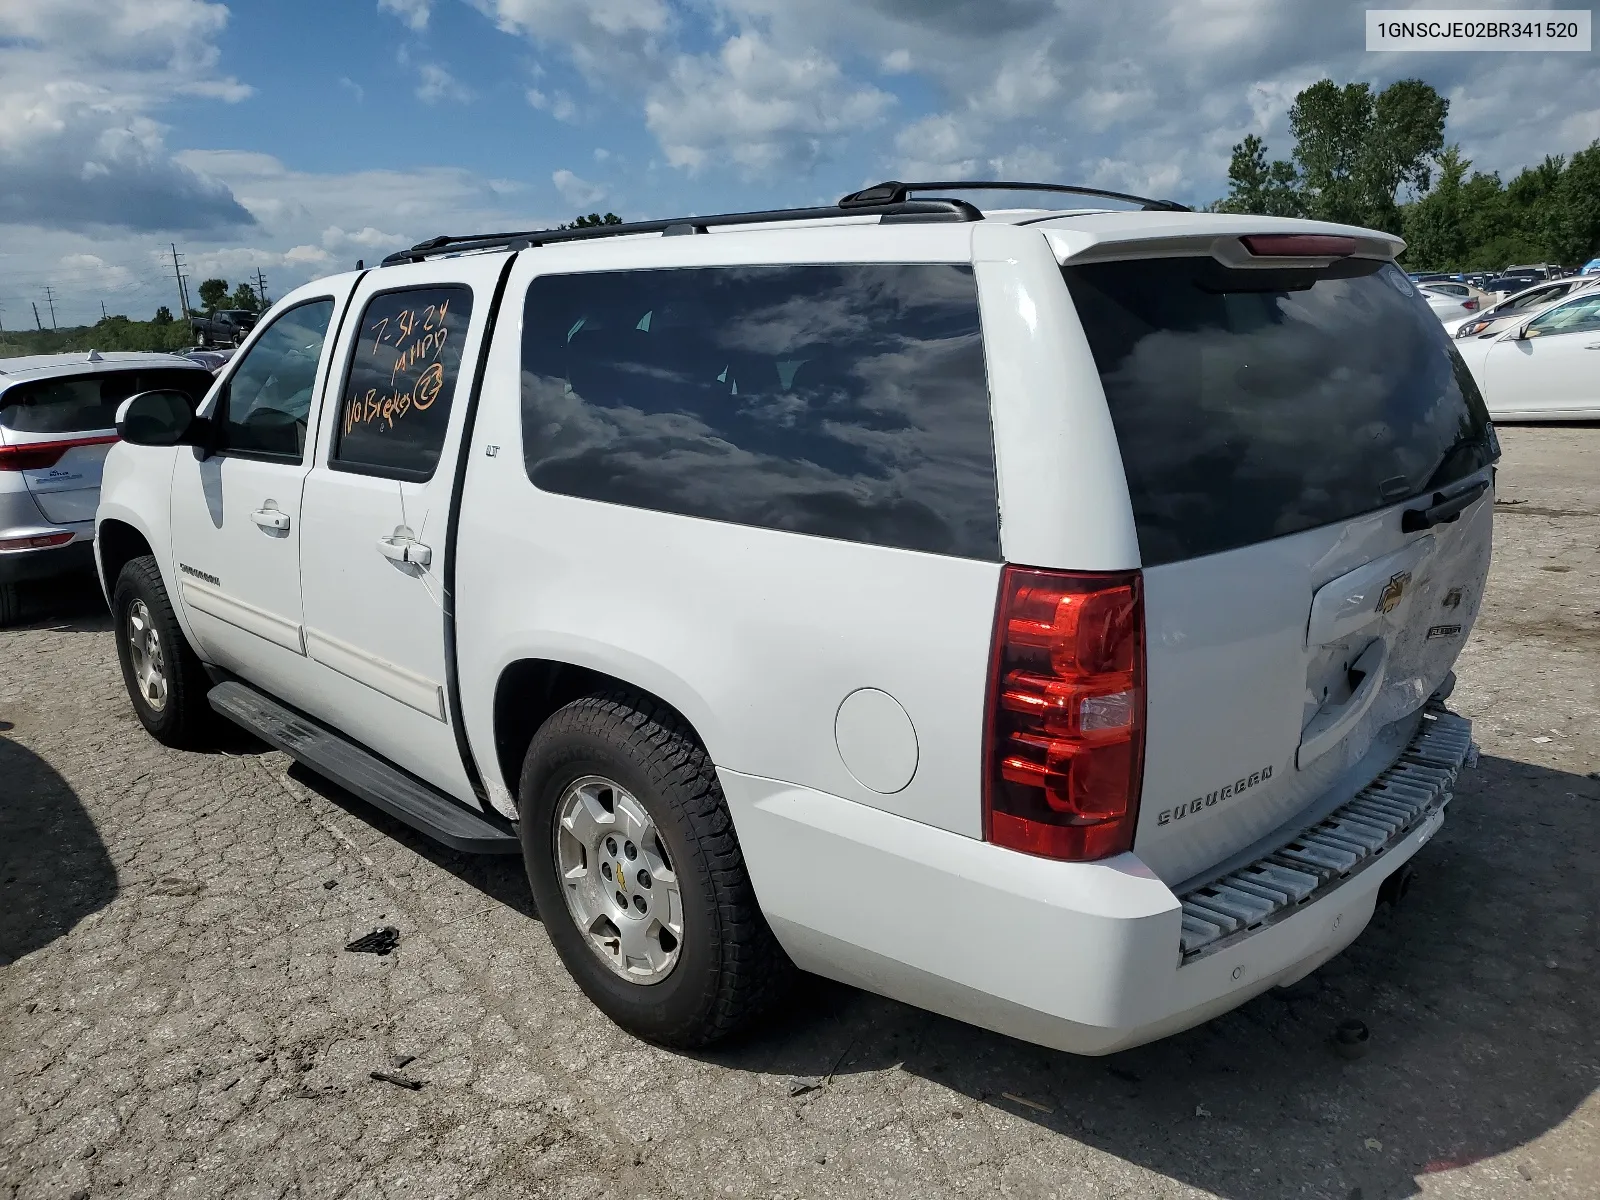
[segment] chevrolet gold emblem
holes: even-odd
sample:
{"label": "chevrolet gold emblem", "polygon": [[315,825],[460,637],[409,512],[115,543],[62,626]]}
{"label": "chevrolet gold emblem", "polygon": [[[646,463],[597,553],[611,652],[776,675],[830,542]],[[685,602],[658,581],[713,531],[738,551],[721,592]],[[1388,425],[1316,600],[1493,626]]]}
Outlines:
{"label": "chevrolet gold emblem", "polygon": [[1410,571],[1403,571],[1393,575],[1384,587],[1378,599],[1376,611],[1381,614],[1389,614],[1397,607],[1412,579]]}

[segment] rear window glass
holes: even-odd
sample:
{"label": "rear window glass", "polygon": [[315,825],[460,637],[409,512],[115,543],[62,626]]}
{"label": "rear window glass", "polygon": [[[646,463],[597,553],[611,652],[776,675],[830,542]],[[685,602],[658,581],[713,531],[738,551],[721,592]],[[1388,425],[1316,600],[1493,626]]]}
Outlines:
{"label": "rear window glass", "polygon": [[114,371],[75,377],[64,377],[17,385],[0,394],[0,426],[26,433],[69,433],[112,429],[115,425],[116,410],[124,399],[141,392],[162,389],[175,389],[187,393],[196,406],[214,383],[211,372],[198,368],[159,368],[131,371]]}
{"label": "rear window glass", "polygon": [[1393,504],[1462,478],[1491,461],[1487,414],[1479,391],[1439,321],[1396,266],[1351,259],[1325,271],[1230,269],[1207,256],[1067,266],[1064,273],[1101,376],[1128,478],[1143,563],[1150,566],[1214,553],[1332,523]]}
{"label": "rear window glass", "polygon": [[685,515],[989,561],[999,557],[994,454],[974,276],[968,266],[920,264],[737,267],[651,270],[544,277],[534,280],[527,297],[523,341],[523,432],[527,475],[542,490]]}

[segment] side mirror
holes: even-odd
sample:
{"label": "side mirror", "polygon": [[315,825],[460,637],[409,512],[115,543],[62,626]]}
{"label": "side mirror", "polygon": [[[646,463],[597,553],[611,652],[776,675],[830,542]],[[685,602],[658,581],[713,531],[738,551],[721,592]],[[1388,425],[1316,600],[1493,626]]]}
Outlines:
{"label": "side mirror", "polygon": [[192,398],[186,393],[169,388],[138,393],[122,402],[117,411],[116,430],[121,439],[135,445],[167,447],[183,444],[193,439],[188,435],[197,431]]}
{"label": "side mirror", "polygon": [[1539,331],[1531,329],[1532,322],[1528,321],[1523,323],[1517,330],[1514,340],[1526,340],[1530,338],[1539,336]]}

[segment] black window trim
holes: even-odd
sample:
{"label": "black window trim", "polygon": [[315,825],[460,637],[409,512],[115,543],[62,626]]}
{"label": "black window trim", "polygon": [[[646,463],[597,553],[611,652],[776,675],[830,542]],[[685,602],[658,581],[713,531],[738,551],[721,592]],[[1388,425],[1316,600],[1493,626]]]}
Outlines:
{"label": "black window trim", "polygon": [[[326,301],[334,305],[336,313],[330,314],[329,331],[334,332],[337,328],[335,320],[340,302],[336,294],[307,297],[275,315],[270,323],[252,328],[249,343],[230,359],[226,376],[221,379],[216,394],[217,400],[210,416],[219,439],[226,426],[227,405],[231,399],[231,386],[239,365],[245,360],[247,351],[252,350],[259,339],[258,334],[264,334],[290,314],[305,306]],[[232,449],[220,443],[209,448],[210,456],[299,466],[305,465],[307,457],[304,448],[298,456],[264,451]],[[316,407],[318,387],[314,384],[312,405]],[[308,421],[308,433],[314,424]]]}
{"label": "black window trim", "polygon": [[[476,313],[477,292],[470,283],[460,280],[432,280],[425,282],[400,285],[374,291],[360,304],[360,314],[350,348],[339,377],[339,382],[331,409],[333,416],[328,447],[323,465],[330,471],[403,482],[428,483],[437,474],[438,460],[430,470],[372,466],[339,461],[335,458],[342,438],[338,427],[339,419],[360,339],[360,325],[368,308],[381,298],[394,294],[444,288],[453,288],[467,291],[472,300],[472,313]],[[452,394],[451,415],[455,410],[455,392],[460,389],[463,370],[459,369]],[[351,312],[356,311],[356,296],[353,289],[347,308]],[[463,348],[462,369],[468,365],[468,358],[465,344]],[[486,345],[480,348],[480,359],[487,349]],[[439,462],[444,458],[442,444]],[[468,332],[472,326],[469,315]],[[446,439],[449,433],[446,421]]]}

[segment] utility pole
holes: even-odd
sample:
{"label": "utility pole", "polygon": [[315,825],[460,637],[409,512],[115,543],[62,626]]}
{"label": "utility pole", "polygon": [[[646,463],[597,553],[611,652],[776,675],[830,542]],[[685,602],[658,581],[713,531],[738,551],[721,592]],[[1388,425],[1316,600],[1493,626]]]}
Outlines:
{"label": "utility pole", "polygon": [[48,284],[45,288],[47,303],[50,309],[52,316],[52,327],[53,331],[59,330],[58,328],[54,303],[53,289]]}
{"label": "utility pole", "polygon": [[102,309],[102,320],[104,321],[108,319],[108,317],[103,300],[100,300],[100,305]]}
{"label": "utility pole", "polygon": [[36,302],[31,302],[38,330],[42,333],[42,323],[40,320]]}
{"label": "utility pole", "polygon": [[179,292],[181,317],[185,320],[189,319],[189,309],[184,279],[181,269],[181,265],[175,243],[171,244],[175,276]]}
{"label": "utility pole", "polygon": [[258,266],[256,273],[258,285],[257,292],[260,303],[263,310],[268,306],[268,302],[265,277]]}

